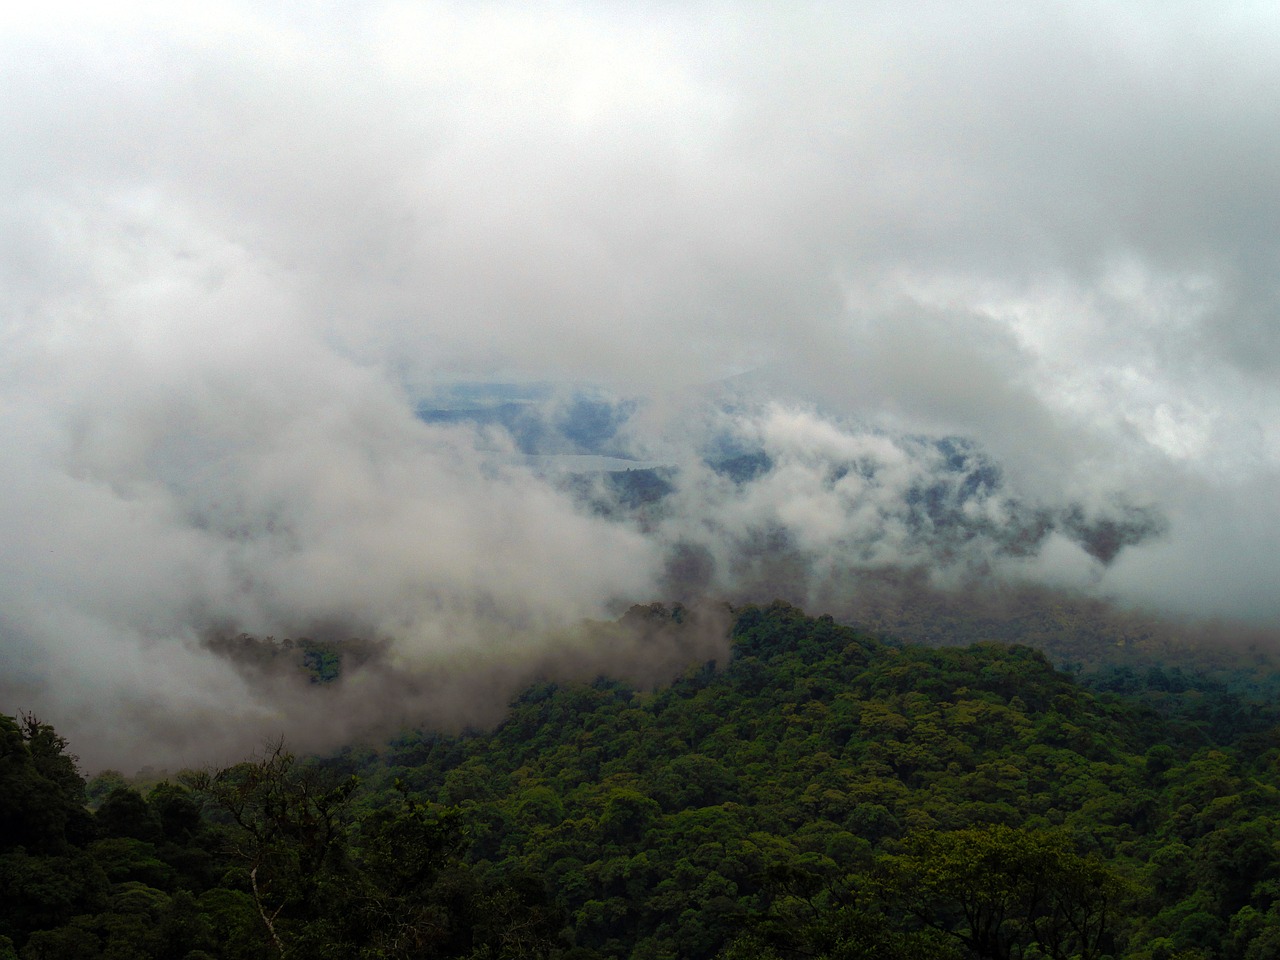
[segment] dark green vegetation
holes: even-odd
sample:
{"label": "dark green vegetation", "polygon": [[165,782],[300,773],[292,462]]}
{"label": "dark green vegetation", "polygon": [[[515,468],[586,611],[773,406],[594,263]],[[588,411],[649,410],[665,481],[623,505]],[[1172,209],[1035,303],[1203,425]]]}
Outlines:
{"label": "dark green vegetation", "polygon": [[382,655],[384,645],[356,638],[344,641],[323,641],[307,638],[277,640],[273,637],[257,638],[244,633],[233,636],[210,636],[205,638],[205,646],[218,655],[235,662],[245,674],[300,673],[314,683],[331,683],[341,676],[344,664],[348,669],[355,668]]}
{"label": "dark green vegetation", "polygon": [[[49,726],[30,718],[0,720],[0,938],[0,959],[499,957],[620,958],[905,958],[1262,960],[1280,955],[1280,717],[1225,684],[1142,674],[1133,690],[1091,691],[1029,647],[985,643],[952,648],[898,647],[780,604],[738,611],[731,663],[694,667],[668,688],[644,693],[604,679],[589,685],[539,685],[522,693],[496,731],[471,735],[405,734],[383,749],[302,761],[278,746],[229,769],[187,774],[140,794],[113,776],[94,781],[94,812],[66,745]],[[1154,696],[1184,683],[1180,701]]]}

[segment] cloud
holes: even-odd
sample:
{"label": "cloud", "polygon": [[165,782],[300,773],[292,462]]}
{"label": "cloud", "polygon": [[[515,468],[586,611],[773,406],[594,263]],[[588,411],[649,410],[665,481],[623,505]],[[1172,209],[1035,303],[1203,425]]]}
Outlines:
{"label": "cloud", "polygon": [[[212,716],[229,701],[265,718],[277,710],[198,642],[208,628],[290,635],[335,622],[393,645],[406,663],[611,614],[692,581],[734,597],[775,589],[823,602],[849,572],[905,564],[958,584],[973,573],[1062,584],[1131,602],[1280,623],[1272,543],[1280,443],[1277,133],[1269,108],[1280,84],[1275,13],[1266,7],[1083,3],[1014,11],[1001,4],[674,5],[365,3],[319,8],[280,4],[58,5],[1,12],[0,166],[0,645],[7,700],[79,714],[87,731],[107,717]],[[500,424],[422,423],[419,404],[464,381],[554,382],[561,420],[577,383],[633,399],[608,451],[673,465],[672,493],[622,518],[595,513],[546,471],[529,470]],[[763,453],[769,466],[744,485],[708,464]],[[118,725],[116,751],[151,728],[140,718]]]}

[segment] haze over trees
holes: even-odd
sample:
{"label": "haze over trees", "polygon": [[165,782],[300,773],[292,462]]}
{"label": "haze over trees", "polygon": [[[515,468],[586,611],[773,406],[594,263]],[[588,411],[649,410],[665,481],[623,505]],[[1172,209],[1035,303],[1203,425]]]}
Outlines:
{"label": "haze over trees", "polygon": [[[787,602],[898,636],[889,620],[861,616],[888,574],[931,590],[1063,589],[1167,615],[1229,618],[1275,634],[1280,624],[1280,497],[1280,195],[1269,172],[1279,168],[1280,33],[1270,4],[1052,3],[1012,15],[1003,3],[655,4],[363,0],[355,4],[175,3],[1,5],[0,348],[0,704],[51,719],[93,767],[235,760],[281,731],[304,754],[405,724],[491,724],[536,669],[469,684],[461,666],[531,664],[585,620],[614,618],[630,600]],[[296,656],[327,686],[334,668],[326,643],[368,642],[367,696],[277,681]],[[309,650],[235,643],[241,635],[311,639]],[[1163,710],[1204,687],[1170,673]],[[448,690],[427,686],[451,658]]]}
{"label": "haze over trees", "polygon": [[0,794],[0,959],[544,957],[548,960],[907,960],[1265,960],[1280,956],[1277,805],[1280,794],[1280,272],[1280,8],[1273,4],[1094,2],[619,3],[614,0],[376,0],[324,3],[0,3]]}

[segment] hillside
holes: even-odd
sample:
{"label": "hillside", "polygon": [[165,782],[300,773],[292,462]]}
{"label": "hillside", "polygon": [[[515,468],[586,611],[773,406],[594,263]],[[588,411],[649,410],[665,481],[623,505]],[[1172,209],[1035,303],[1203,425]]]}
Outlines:
{"label": "hillside", "polygon": [[[1261,960],[1280,948],[1277,731],[1208,726],[1194,742],[1181,737],[1187,725],[1134,694],[1090,692],[1032,648],[991,643],[939,648],[892,643],[776,603],[737,611],[730,663],[695,665],[667,688],[638,690],[604,677],[590,684],[538,684],[521,693],[497,729],[457,736],[408,731],[378,751],[354,747],[330,758],[294,759],[281,744],[228,770],[195,772],[141,794],[117,784],[91,814],[67,747],[47,724],[6,720],[0,796],[0,928],[20,958],[493,957],[619,958],[872,957],[1045,957]],[[679,618],[681,611],[654,607],[646,615]]]}

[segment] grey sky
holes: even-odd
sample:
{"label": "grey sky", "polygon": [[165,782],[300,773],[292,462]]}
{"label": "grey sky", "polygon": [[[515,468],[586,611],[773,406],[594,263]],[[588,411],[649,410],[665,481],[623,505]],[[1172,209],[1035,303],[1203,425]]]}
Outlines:
{"label": "grey sky", "polygon": [[[10,705],[70,712],[91,728],[109,703],[194,714],[235,697],[270,722],[273,709],[197,648],[199,632],[218,622],[265,633],[336,620],[394,638],[406,664],[439,649],[475,649],[496,628],[546,628],[656,597],[665,549],[691,529],[721,565],[757,522],[780,524],[828,564],[919,560],[929,545],[895,539],[896,495],[933,463],[907,436],[972,437],[1004,472],[1013,498],[1048,509],[1158,513],[1165,531],[1101,564],[1057,532],[1032,556],[981,555],[993,575],[1059,583],[1177,612],[1238,616],[1278,626],[1280,420],[1280,15],[1273,5],[1168,3],[272,4],[12,4],[0,11],[0,509],[0,653]],[[712,384],[749,372],[756,404],[731,429],[769,449],[779,468],[745,498],[691,469],[668,518],[647,533],[596,519],[501,455],[505,437],[418,423],[412,405],[443,383],[486,379],[587,382],[652,400],[632,437],[637,454],[685,459],[715,418],[694,403]],[[872,445],[902,468],[857,491],[831,488],[803,444],[843,451]]]}

